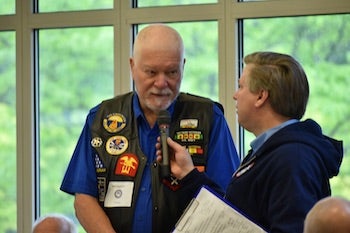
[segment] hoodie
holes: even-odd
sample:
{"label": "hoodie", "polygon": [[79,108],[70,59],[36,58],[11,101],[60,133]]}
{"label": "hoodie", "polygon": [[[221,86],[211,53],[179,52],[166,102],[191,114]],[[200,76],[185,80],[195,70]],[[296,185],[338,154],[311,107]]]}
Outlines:
{"label": "hoodie", "polygon": [[294,123],[283,128],[271,136],[254,154],[251,158],[243,160],[241,165],[232,177],[231,181],[227,189],[225,198],[244,213],[252,220],[269,232],[278,233],[302,233],[304,221],[307,213],[317,201],[331,194],[329,179],[338,174],[343,156],[343,151],[342,142],[328,137],[322,134],[321,127],[314,121],[310,119],[305,121]]}

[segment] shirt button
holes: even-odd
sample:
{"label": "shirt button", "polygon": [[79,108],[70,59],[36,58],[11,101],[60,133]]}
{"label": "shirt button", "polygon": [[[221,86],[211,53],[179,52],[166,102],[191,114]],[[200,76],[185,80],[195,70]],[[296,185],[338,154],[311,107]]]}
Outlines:
{"label": "shirt button", "polygon": [[157,162],[154,162],[153,165],[153,167],[157,167]]}
{"label": "shirt button", "polygon": [[158,206],[155,206],[154,208],[154,212],[155,210],[157,213],[158,209]]}

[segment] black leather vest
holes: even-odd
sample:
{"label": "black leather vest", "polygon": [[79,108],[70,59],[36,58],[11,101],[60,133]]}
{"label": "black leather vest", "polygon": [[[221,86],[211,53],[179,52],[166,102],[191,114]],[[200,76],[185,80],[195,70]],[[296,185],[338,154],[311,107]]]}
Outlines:
{"label": "black leather vest", "polygon": [[[141,150],[139,142],[137,124],[133,114],[132,101],[133,92],[131,92],[102,102],[96,115],[91,129],[92,137],[92,145],[96,151],[95,160],[99,194],[99,202],[109,218],[115,230],[120,233],[131,232],[135,204],[139,190],[141,179],[146,163],[147,158]],[[214,102],[208,99],[188,94],[180,93],[176,101],[169,132],[170,136],[181,144],[187,147],[192,156],[195,165],[200,170],[205,170],[207,158],[207,150],[213,113],[213,106]],[[152,179],[153,225],[153,232],[170,232],[188,203],[183,201],[181,193],[181,186],[169,178],[163,180],[160,176],[160,166],[154,161],[151,167]],[[112,206],[118,205],[118,207],[106,207],[108,195],[121,196],[124,194],[117,188],[111,189],[114,193],[108,192],[108,185],[120,181],[133,184],[132,189],[132,199],[127,202],[131,205],[126,205],[113,203]]]}

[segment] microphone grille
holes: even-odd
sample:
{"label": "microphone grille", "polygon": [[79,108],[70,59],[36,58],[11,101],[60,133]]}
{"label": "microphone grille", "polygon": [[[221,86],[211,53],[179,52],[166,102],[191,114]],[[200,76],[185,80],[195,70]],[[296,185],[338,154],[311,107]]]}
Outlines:
{"label": "microphone grille", "polygon": [[170,124],[171,120],[170,113],[166,110],[161,110],[158,115],[158,120],[157,118],[158,125],[166,124]]}

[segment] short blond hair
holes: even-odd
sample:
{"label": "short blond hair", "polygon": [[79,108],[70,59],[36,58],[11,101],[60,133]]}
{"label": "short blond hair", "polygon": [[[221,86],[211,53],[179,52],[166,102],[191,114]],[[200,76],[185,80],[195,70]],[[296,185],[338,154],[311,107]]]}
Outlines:
{"label": "short blond hair", "polygon": [[268,91],[269,95],[269,101],[274,111],[283,116],[296,119],[301,119],[305,112],[309,96],[309,86],[306,74],[299,62],[290,55],[272,52],[256,52],[245,56],[244,60],[245,64],[253,64],[252,68],[250,71],[249,88],[252,93],[256,93],[262,90]]}

